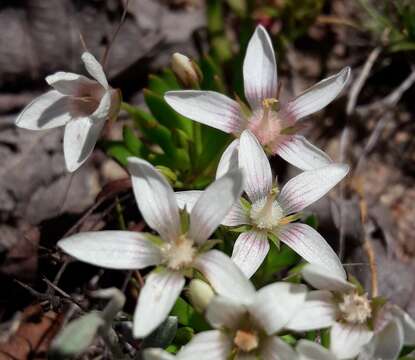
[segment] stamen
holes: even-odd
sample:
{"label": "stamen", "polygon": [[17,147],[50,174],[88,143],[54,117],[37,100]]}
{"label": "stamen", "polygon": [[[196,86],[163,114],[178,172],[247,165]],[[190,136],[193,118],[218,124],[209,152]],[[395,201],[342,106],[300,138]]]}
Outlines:
{"label": "stamen", "polygon": [[179,270],[185,268],[190,265],[193,261],[195,257],[196,253],[196,249],[192,240],[188,238],[184,235],[181,235],[176,241],[167,243],[162,246],[161,249],[163,260],[167,267],[173,270]]}
{"label": "stamen", "polygon": [[259,343],[259,339],[256,332],[252,331],[244,330],[238,330],[235,335],[234,339],[234,343],[238,348],[244,352],[249,352],[258,348]]}
{"label": "stamen", "polygon": [[339,303],[339,309],[341,313],[341,316],[346,322],[354,324],[362,324],[366,322],[372,315],[372,311],[370,301],[367,297],[367,294],[361,295],[355,292],[354,292],[343,295],[343,302]]}

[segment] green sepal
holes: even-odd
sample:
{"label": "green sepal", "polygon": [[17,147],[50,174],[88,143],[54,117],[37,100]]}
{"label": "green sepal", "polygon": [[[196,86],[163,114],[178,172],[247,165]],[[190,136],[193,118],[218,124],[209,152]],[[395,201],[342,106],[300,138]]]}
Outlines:
{"label": "green sepal", "polygon": [[207,240],[199,249],[200,254],[201,253],[206,252],[210,250],[217,245],[223,242],[222,241],[221,239],[209,239],[211,240]]}
{"label": "green sepal", "polygon": [[247,232],[252,230],[252,226],[250,225],[244,225],[236,227],[231,227],[227,228],[230,232],[239,233]]}
{"label": "green sepal", "polygon": [[329,349],[330,347],[330,329],[323,329],[325,330],[321,330],[321,345],[326,348]]}
{"label": "green sepal", "polygon": [[290,345],[292,345],[292,346],[296,344],[297,340],[293,335],[287,334],[288,335],[284,335],[280,337],[282,340]]}
{"label": "green sepal", "polygon": [[278,236],[271,232],[268,232],[267,235],[268,240],[270,240],[276,247],[279,252],[280,250],[280,241],[278,237]]}
{"label": "green sepal", "polygon": [[181,232],[182,234],[186,234],[189,230],[190,222],[190,215],[186,207],[186,205],[184,209],[179,209],[179,213],[181,226]]}
{"label": "green sepal", "polygon": [[146,239],[152,243],[157,246],[161,246],[165,243],[161,238],[160,236],[152,234],[153,233],[144,232],[140,234],[143,234],[146,238]]}
{"label": "green sepal", "polygon": [[252,205],[248,200],[242,197],[241,196],[239,200],[240,202],[240,203],[245,211],[248,213],[250,212]]}
{"label": "green sepal", "polygon": [[365,289],[355,276],[349,274],[348,277],[348,281],[354,285],[358,294],[361,295],[363,295],[365,293]]}

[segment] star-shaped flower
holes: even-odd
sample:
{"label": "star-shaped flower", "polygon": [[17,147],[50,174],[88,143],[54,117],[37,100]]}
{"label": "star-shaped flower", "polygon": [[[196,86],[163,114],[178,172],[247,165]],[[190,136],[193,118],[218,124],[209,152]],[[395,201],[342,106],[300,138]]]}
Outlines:
{"label": "star-shaped flower", "polygon": [[246,297],[254,291],[251,283],[247,281],[243,274],[225,254],[217,250],[208,250],[210,245],[207,241],[235,202],[241,194],[243,178],[240,170],[234,170],[213,183],[203,193],[193,207],[187,220],[182,222],[175,196],[173,190],[161,174],[149,162],[136,158],[129,158],[129,170],[132,176],[133,189],[138,206],[145,221],[160,237],[144,233],[125,231],[105,231],[80,233],[62,240],[58,244],[61,249],[77,259],[94,265],[112,269],[140,269],[155,265],[157,266],[147,277],[143,288],[141,289],[134,317],[134,336],[144,337],[153,331],[167,316],[185,285],[185,275],[191,277],[196,269],[202,273],[217,293],[226,296]]}
{"label": "star-shaped flower", "polygon": [[19,127],[31,130],[44,130],[62,126],[65,126],[65,130],[63,143],[65,160],[68,171],[72,172],[78,169],[87,159],[93,150],[106,121],[115,117],[118,113],[121,101],[120,91],[110,87],[101,64],[88,52],[83,52],[82,59],[87,71],[95,80],[90,79],[82,75],[66,72],[58,72],[45,78],[53,89],[35,99],[23,109],[14,123]]}
{"label": "star-shaped flower", "polygon": [[[297,213],[322,197],[348,173],[348,166],[341,164],[330,164],[318,169],[306,171],[287,182],[279,192],[277,183],[273,181],[271,167],[266,155],[257,139],[250,130],[245,130],[228,148],[223,155],[219,164],[217,173],[219,177],[227,171],[238,166],[244,170],[245,178],[245,191],[249,200],[243,199],[234,205],[231,211],[222,222],[223,225],[234,227],[246,226],[249,228],[240,234],[234,245],[232,259],[248,277],[252,276],[265,259],[270,247],[268,238],[278,239],[290,247],[310,263],[323,265],[340,276],[345,276],[343,268],[337,256],[321,235],[310,226],[293,221],[298,220]],[[191,209],[201,193],[197,191],[176,192],[179,206]]]}
{"label": "star-shaped flower", "polygon": [[282,104],[279,100],[276,61],[272,43],[266,31],[262,26],[258,26],[248,45],[243,67],[245,94],[250,106],[250,110],[245,105],[217,92],[188,90],[182,91],[170,91],[165,94],[165,99],[169,105],[179,113],[191,119],[234,135],[238,137],[244,129],[250,129],[259,140],[261,144],[268,153],[277,154],[293,165],[303,170],[308,170],[328,165],[332,161],[327,155],[309,142],[297,132],[302,128],[301,121],[304,117],[320,110],[330,103],[341,92],[348,80],[351,71],[348,67],[316,84],[291,101]]}
{"label": "star-shaped flower", "polygon": [[[306,287],[302,285],[278,282],[267,286],[255,292],[244,298],[236,297],[229,298],[221,296],[215,297],[209,304],[206,311],[206,319],[215,330],[208,331],[197,334],[177,355],[178,360],[196,359],[205,360],[226,360],[231,358],[236,360],[255,359],[275,360],[282,359],[296,359],[296,352],[286,343],[278,337],[276,333],[280,332],[302,305],[306,295]],[[173,356],[161,350],[150,350],[145,355],[146,360],[174,359]]]}

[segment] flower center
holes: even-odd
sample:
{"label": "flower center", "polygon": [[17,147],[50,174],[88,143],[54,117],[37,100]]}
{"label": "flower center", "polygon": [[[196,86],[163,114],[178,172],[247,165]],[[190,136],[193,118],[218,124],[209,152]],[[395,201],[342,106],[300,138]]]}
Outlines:
{"label": "flower center", "polygon": [[354,324],[362,324],[366,322],[371,316],[372,312],[370,301],[367,297],[367,294],[361,295],[354,292],[343,295],[343,301],[338,305],[342,317],[346,322]]}
{"label": "flower center", "polygon": [[252,204],[250,212],[250,217],[252,222],[257,228],[262,229],[270,230],[278,225],[283,217],[283,211],[281,207],[278,202],[274,200],[275,195],[270,195],[266,197],[259,200]]}
{"label": "flower center", "polygon": [[184,235],[181,235],[178,239],[173,242],[166,243],[161,247],[161,251],[163,259],[163,261],[167,266],[169,268],[173,270],[179,270],[188,266],[193,262],[196,253],[196,249],[192,240],[188,238]]}
{"label": "flower center", "polygon": [[237,330],[233,341],[236,346],[241,350],[244,352],[249,352],[258,348],[259,344],[259,339],[257,333],[253,331],[247,330]]}

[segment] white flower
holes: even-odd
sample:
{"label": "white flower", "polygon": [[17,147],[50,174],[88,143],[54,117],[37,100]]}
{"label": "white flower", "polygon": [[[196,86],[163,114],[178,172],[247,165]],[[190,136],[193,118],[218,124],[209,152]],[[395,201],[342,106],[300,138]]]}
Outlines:
{"label": "white flower", "polygon": [[[245,130],[239,139],[235,140],[224,153],[218,167],[217,178],[238,165],[244,170],[245,178],[245,183],[244,187],[251,204],[249,209],[241,203],[236,203],[226,218],[222,221],[222,225],[233,226],[249,225],[251,230],[241,233],[235,243],[232,258],[235,262],[248,277],[252,276],[262,263],[269,250],[268,235],[275,236],[281,241],[290,247],[309,262],[324,266],[340,276],[345,276],[343,268],[337,256],[321,235],[311,227],[305,224],[291,222],[297,219],[296,213],[321,198],[347,174],[349,166],[340,164],[331,164],[318,169],[306,171],[287,182],[280,192],[273,180],[270,164],[260,144],[250,130]],[[176,192],[179,206],[191,209],[201,192],[196,191]]]}
{"label": "white flower", "polygon": [[296,134],[301,127],[300,120],[309,115],[325,107],[341,92],[348,80],[350,73],[350,68],[345,68],[337,74],[323,80],[307,90],[290,102],[281,105],[278,99],[278,87],[276,62],[271,40],[263,26],[258,26],[249,43],[243,66],[245,94],[251,108],[248,114],[246,107],[222,94],[210,91],[171,91],[166,93],[165,99],[169,105],[179,113],[191,119],[234,135],[239,136],[244,129],[248,128],[254,133],[267,152],[279,155],[288,162],[304,171],[330,164],[331,160],[326,154],[307,141],[303,136]]}
{"label": "white flower", "polygon": [[[227,298],[219,295],[211,301],[206,310],[206,319],[215,330],[199,333],[185,346],[181,349],[177,355],[178,360],[196,359],[201,360],[226,360],[231,358],[237,360],[247,359],[282,360],[289,360],[296,359],[296,352],[276,335],[289,321],[303,304],[307,291],[304,285],[285,283],[280,282],[269,285],[254,293],[249,297],[241,298],[237,297]],[[145,360],[175,359],[174,357],[158,349],[152,349],[145,352]]]}
{"label": "white flower", "polygon": [[95,80],[90,79],[82,75],[65,72],[58,72],[45,78],[47,82],[54,89],[40,96],[27,105],[17,118],[15,122],[18,127],[33,130],[45,130],[65,125],[65,130],[63,143],[65,160],[68,171],[73,172],[86,161],[93,150],[106,120],[114,118],[118,113],[121,101],[121,96],[119,91],[109,86],[102,67],[92,54],[84,51],[82,58],[87,71]]}
{"label": "white flower", "polygon": [[370,360],[374,359],[379,360],[397,360],[404,345],[405,346],[415,346],[415,321],[405,312],[397,306],[386,303],[377,313],[373,323],[374,331],[374,335],[371,341],[363,349],[358,358],[358,360]]}
{"label": "white flower", "polygon": [[179,211],[173,190],[161,174],[149,162],[136,158],[129,158],[129,170],[132,176],[133,189],[138,206],[144,219],[149,226],[160,234],[160,238],[149,241],[150,237],[143,233],[124,231],[108,231],[80,233],[62,240],[58,244],[62,250],[79,260],[102,267],[114,269],[140,269],[154,265],[159,266],[146,277],[145,286],[141,289],[134,317],[134,336],[143,338],[156,328],[167,316],[185,285],[185,275],[193,269],[199,270],[206,278],[217,293],[226,296],[246,297],[254,291],[253,287],[243,274],[225,254],[216,250],[205,251],[207,240],[241,194],[243,178],[240,170],[232,171],[209,186],[194,205],[189,217],[190,222],[188,230],[182,229]]}
{"label": "white flower", "polygon": [[333,272],[329,269],[308,263],[302,270],[302,275],[306,281],[318,290],[308,293],[306,301],[304,305],[291,320],[287,325],[287,328],[296,331],[304,331],[331,327],[330,332],[330,351],[340,359],[348,359],[353,358],[358,355],[364,346],[372,339],[373,332],[368,325],[373,318],[373,314],[371,301],[367,298],[367,294],[363,294],[352,284],[346,280],[346,275],[342,276]]}

